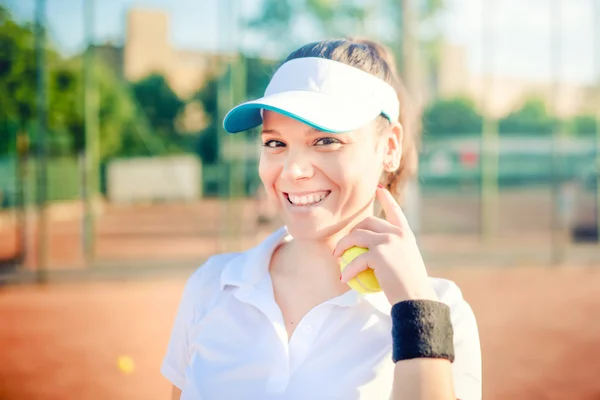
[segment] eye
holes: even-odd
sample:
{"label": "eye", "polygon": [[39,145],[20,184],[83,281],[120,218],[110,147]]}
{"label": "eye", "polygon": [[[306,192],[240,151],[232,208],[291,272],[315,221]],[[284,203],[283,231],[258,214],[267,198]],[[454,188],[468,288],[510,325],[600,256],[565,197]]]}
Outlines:
{"label": "eye", "polygon": [[325,138],[320,138],[315,141],[314,144],[318,146],[325,146],[335,144],[342,144],[340,143],[342,142],[337,139],[332,137],[323,137]]}
{"label": "eye", "polygon": [[269,140],[265,142],[264,141],[263,146],[266,147],[271,148],[284,147],[285,145],[283,142],[275,140]]}

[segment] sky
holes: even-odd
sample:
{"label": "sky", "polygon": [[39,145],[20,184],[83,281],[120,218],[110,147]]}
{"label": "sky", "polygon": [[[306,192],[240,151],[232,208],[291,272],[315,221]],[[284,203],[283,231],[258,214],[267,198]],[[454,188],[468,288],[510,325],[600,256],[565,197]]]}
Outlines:
{"label": "sky", "polygon": [[[490,68],[493,73],[511,76],[525,77],[534,80],[549,80],[558,78],[564,81],[582,83],[590,83],[594,81],[594,70],[600,71],[600,60],[594,65],[594,35],[593,22],[595,1],[600,12],[600,0],[451,0],[449,8],[444,16],[445,34],[450,41],[464,45],[468,49],[469,65],[474,71],[482,71],[483,67],[482,19],[484,2],[489,11],[487,24],[493,44],[490,53]],[[597,53],[600,58],[600,43],[597,44]],[[556,28],[557,34],[552,34],[553,23]],[[556,58],[559,62],[553,63]]]}
{"label": "sky", "polygon": [[[447,41],[466,47],[469,67],[475,73],[486,71],[499,75],[538,81],[558,80],[575,83],[592,83],[594,79],[594,32],[593,28],[594,0],[446,0],[446,7],[438,22]],[[261,5],[261,0],[95,0],[95,18],[94,37],[100,42],[110,40],[117,44],[122,42],[126,11],[134,6],[166,10],[171,16],[171,40],[174,46],[185,49],[218,50],[224,46],[222,31],[230,27],[218,23],[219,5],[238,5],[229,9],[237,12],[228,12],[228,18],[248,16],[257,11]],[[46,0],[48,20],[52,36],[64,53],[75,53],[84,47],[83,11],[83,0]],[[0,0],[8,4],[19,19],[33,19],[35,0]],[[487,64],[483,62],[483,7],[487,8],[485,25],[492,45],[487,46]],[[383,0],[369,0],[371,4],[383,4]],[[560,34],[552,34],[554,9],[554,25]],[[595,70],[600,70],[600,60]]]}

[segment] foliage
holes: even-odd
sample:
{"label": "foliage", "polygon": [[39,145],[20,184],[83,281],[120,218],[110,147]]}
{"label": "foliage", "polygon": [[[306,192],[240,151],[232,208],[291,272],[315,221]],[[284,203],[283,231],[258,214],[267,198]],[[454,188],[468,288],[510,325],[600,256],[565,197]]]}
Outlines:
{"label": "foliage", "polygon": [[537,134],[552,134],[557,123],[557,120],[549,115],[546,108],[545,102],[541,99],[537,97],[529,97],[520,108],[499,120],[498,127],[500,134],[522,134],[526,133]]}
{"label": "foliage", "polygon": [[[140,135],[149,136],[148,128],[144,130],[143,118],[137,110],[134,97],[126,85],[103,60],[95,59],[91,65],[92,95],[96,92],[97,104],[98,138],[100,161],[134,150],[138,154],[145,154],[147,151]],[[53,153],[71,153],[85,146],[85,114],[83,70],[84,57],[78,56],[69,60],[65,60],[50,68],[48,125]],[[68,147],[59,148],[60,143]],[[130,147],[124,148],[126,144]]]}
{"label": "foliage", "polygon": [[158,74],[153,74],[133,84],[132,88],[136,101],[157,133],[166,138],[172,138],[176,136],[174,123],[175,119],[185,104],[173,91],[164,77]]}
{"label": "foliage", "polygon": [[[220,124],[223,114],[227,110],[219,110],[219,105],[218,100],[220,79],[227,79],[226,75],[217,75],[206,81],[203,87],[194,95],[193,99],[203,104],[204,112],[209,118],[207,126],[199,135],[196,143],[195,150],[206,165],[218,162],[219,135],[221,131]],[[245,58],[242,63],[246,65],[246,86],[244,92],[246,97],[240,101],[248,99],[261,97],[264,93],[272,74],[277,66],[276,62],[259,58],[241,56]],[[246,138],[255,136],[254,132],[248,131]],[[227,108],[234,106],[231,103]]]}
{"label": "foliage", "polygon": [[32,24],[19,25],[13,20],[6,9],[0,6],[0,122],[5,124],[9,121],[15,121],[22,127],[35,116],[36,82],[35,38]]}
{"label": "foliage", "polygon": [[591,135],[596,134],[597,130],[597,125],[595,116],[589,115],[579,115],[570,119],[568,123],[568,127],[570,132],[576,135]]}
{"label": "foliage", "polygon": [[210,118],[206,127],[199,135],[196,144],[195,151],[205,164],[212,164],[217,162],[218,158],[219,135],[218,120],[218,103],[217,101],[219,77],[214,77],[205,82],[204,86],[194,95],[194,99],[197,100],[203,104],[205,114]]}
{"label": "foliage", "polygon": [[457,97],[448,99],[440,99],[433,102],[424,110],[423,117],[423,129],[425,135],[434,136],[440,136],[460,134],[471,134],[481,132],[482,126],[482,118],[476,109],[472,100],[462,97]]}
{"label": "foliage", "polygon": [[[3,144],[7,138],[13,145],[0,147],[0,153],[10,152],[13,147],[17,131],[27,132],[33,146],[40,143],[40,138],[35,128],[38,106],[38,100],[42,99],[38,89],[38,76],[35,43],[35,28],[30,22],[18,23],[13,20],[8,10],[0,6],[0,132]],[[85,145],[84,90],[83,72],[84,60],[82,55],[63,60],[47,41],[42,45],[46,61],[41,72],[45,75],[45,91],[47,102],[46,122],[49,150],[52,155],[65,155],[74,153]],[[129,152],[134,149],[139,152],[146,151],[141,138],[150,136],[142,115],[137,111],[134,99],[126,83],[117,76],[116,72],[100,59],[95,59],[90,63],[92,80],[97,88],[100,156],[102,160],[122,153],[126,144]]]}

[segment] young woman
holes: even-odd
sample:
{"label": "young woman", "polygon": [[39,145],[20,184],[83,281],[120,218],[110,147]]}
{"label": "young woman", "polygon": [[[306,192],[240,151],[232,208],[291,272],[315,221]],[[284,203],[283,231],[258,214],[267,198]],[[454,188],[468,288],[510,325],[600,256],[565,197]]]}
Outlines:
{"label": "young woman", "polygon": [[[194,399],[481,399],[481,357],[477,326],[473,313],[454,282],[429,277],[414,236],[395,198],[416,168],[416,128],[388,49],[370,41],[343,39],[309,44],[291,53],[274,74],[262,98],[239,105],[226,116],[223,127],[231,134],[262,125],[259,174],[268,194],[286,225],[250,251],[213,256],[191,276],[185,287],[161,373],[173,383],[173,398]],[[349,288],[348,281],[367,267],[373,269],[382,291],[365,294]],[[340,256],[352,246],[368,248],[340,273]],[[385,213],[385,219],[375,216],[376,201]]]}

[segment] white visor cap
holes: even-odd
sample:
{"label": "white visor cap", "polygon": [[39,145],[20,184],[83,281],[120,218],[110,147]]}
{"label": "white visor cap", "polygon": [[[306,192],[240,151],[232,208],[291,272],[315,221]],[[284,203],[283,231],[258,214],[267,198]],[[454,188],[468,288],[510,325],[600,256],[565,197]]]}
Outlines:
{"label": "white visor cap", "polygon": [[224,129],[231,134],[254,128],[262,124],[262,110],[271,110],[293,118],[322,131],[333,133],[347,132],[360,128],[373,120],[382,113],[391,121],[398,121],[400,107],[398,97],[393,87],[382,80],[357,68],[335,61],[323,58],[310,57],[290,60],[281,65],[275,73],[266,89],[264,96],[256,100],[246,102],[235,107],[225,116],[223,123]]}

